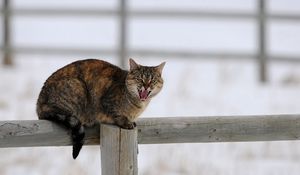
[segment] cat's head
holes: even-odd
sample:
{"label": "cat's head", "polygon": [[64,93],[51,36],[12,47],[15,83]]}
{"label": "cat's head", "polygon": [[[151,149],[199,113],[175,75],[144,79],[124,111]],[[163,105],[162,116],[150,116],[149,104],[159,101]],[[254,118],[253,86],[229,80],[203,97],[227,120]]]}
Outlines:
{"label": "cat's head", "polygon": [[132,95],[142,101],[146,101],[153,97],[154,96],[159,93],[163,86],[162,71],[165,64],[165,62],[164,62],[157,66],[143,66],[138,64],[132,59],[130,59],[129,62],[130,69],[126,79],[126,84],[127,88]]}

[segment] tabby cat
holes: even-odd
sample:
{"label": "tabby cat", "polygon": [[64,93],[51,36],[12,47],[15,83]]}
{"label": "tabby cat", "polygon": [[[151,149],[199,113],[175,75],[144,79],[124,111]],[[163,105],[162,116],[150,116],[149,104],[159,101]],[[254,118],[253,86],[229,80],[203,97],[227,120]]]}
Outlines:
{"label": "tabby cat", "polygon": [[44,84],[37,100],[37,113],[40,119],[44,119],[53,121],[62,124],[66,127],[71,130],[73,149],[73,158],[76,159],[84,143],[85,127],[94,125],[96,123],[107,123],[114,124],[125,129],[133,129],[136,125],[134,121],[144,110],[150,101],[152,97],[159,93],[163,85],[163,80],[161,76],[165,62],[153,67],[140,65],[130,58],[129,63],[130,70],[126,71],[114,65],[104,61],[95,59],[88,59],[74,62],[58,70],[49,77]]}

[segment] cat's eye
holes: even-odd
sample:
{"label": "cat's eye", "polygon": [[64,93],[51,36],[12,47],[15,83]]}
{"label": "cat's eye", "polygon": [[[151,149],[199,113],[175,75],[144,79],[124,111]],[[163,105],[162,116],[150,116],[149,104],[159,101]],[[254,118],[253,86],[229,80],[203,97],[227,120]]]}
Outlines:
{"label": "cat's eye", "polygon": [[141,76],[137,76],[134,78],[138,81],[143,81],[143,80]]}
{"label": "cat's eye", "polygon": [[144,80],[141,76],[138,80],[143,83],[144,83]]}

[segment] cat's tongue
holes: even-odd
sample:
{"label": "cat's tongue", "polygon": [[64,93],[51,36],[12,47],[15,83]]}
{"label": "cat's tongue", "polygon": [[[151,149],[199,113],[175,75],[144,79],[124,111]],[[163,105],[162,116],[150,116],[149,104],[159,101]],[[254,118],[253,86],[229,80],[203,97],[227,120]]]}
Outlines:
{"label": "cat's tongue", "polygon": [[148,97],[149,91],[147,90],[142,90],[144,91],[140,91],[139,94],[141,100],[146,100]]}

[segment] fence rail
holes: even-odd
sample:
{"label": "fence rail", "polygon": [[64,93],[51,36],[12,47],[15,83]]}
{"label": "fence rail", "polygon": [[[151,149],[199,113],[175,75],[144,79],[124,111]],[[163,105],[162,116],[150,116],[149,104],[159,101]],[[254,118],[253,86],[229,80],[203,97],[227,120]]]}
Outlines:
{"label": "fence rail", "polygon": [[[287,140],[296,140],[300,139],[300,115],[264,115],[262,116],[233,116],[189,117],[148,118],[140,119],[137,121],[138,139],[138,144],[178,143],[213,142],[229,142],[252,141],[264,141]],[[71,144],[69,134],[63,127],[51,122],[43,120],[22,120],[20,121],[0,121],[0,147],[11,147],[46,146],[66,146]],[[86,135],[86,145],[95,145],[99,144],[99,125],[92,128],[87,128]]]}
{"label": "fence rail", "polygon": [[[101,145],[101,154],[102,174],[113,175],[129,174],[133,175],[137,174],[137,150],[138,144],[184,143],[228,142],[261,141],[299,140],[300,140],[300,115],[258,115],[256,116],[222,116],[200,117],[179,117],[157,118],[146,118],[137,120],[137,128],[130,130],[121,129],[115,126],[104,124],[86,129],[85,145]],[[0,121],[0,148],[13,147],[53,146],[64,146],[71,145],[70,134],[66,129],[52,122],[43,120],[29,120],[27,121]]]}
{"label": "fence rail", "polygon": [[[191,18],[212,18],[232,20],[241,19],[254,19],[259,18],[258,14],[254,12],[234,12],[230,11],[196,10],[188,10],[190,11],[182,10],[175,10],[171,9],[161,10],[149,10],[145,9],[145,10],[134,9],[127,12],[129,17],[136,18],[186,18],[190,19]],[[92,17],[90,16],[103,17],[117,17],[121,14],[120,10],[99,8],[91,9],[80,9],[58,8],[60,9],[42,8],[37,9],[35,8],[16,8],[8,10],[9,12],[14,14],[16,16],[30,16],[34,17],[39,16],[83,16]],[[267,13],[266,18],[277,21],[281,20],[290,21],[296,21],[294,22],[300,21],[300,14],[287,14],[283,13],[281,14],[271,13]],[[4,14],[8,11],[0,8],[0,13]]]}

